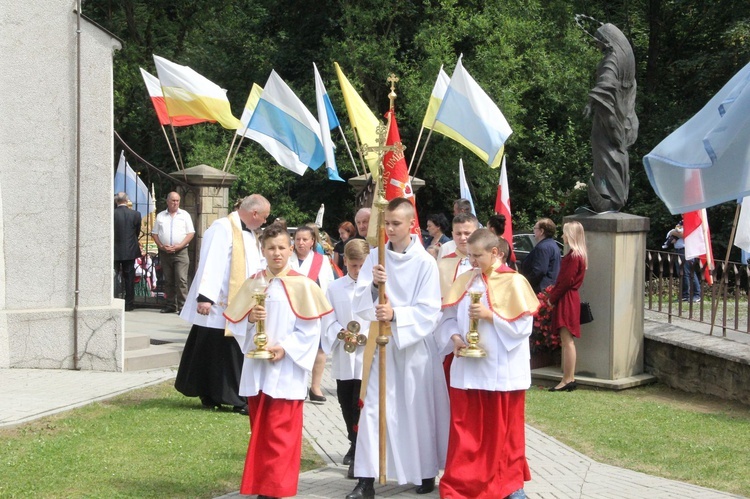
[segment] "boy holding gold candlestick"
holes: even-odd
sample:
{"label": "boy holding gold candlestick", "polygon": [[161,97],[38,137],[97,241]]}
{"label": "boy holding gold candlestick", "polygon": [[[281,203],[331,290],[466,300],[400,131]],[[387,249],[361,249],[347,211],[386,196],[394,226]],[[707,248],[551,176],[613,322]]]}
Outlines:
{"label": "boy holding gold candlestick", "polygon": [[288,265],[292,250],[290,238],[284,227],[275,223],[265,229],[262,242],[262,250],[267,262],[267,269],[246,280],[224,314],[245,356],[240,383],[240,395],[248,397],[249,416],[252,431],[240,489],[242,495],[258,494],[262,498],[296,496],[300,466],[304,401],[307,391],[308,380],[318,349],[321,328],[327,326],[332,308],[323,293],[314,281],[291,270]]}
{"label": "boy holding gold candlestick", "polygon": [[[486,229],[478,229],[469,237],[468,256],[472,265],[478,271],[465,273],[456,279],[443,301],[443,316],[436,332],[436,338],[441,345],[452,346],[455,357],[451,365],[449,394],[451,403],[451,420],[446,468],[440,483],[440,496],[456,499],[524,498],[523,483],[531,479],[525,455],[525,391],[531,385],[529,341],[534,313],[540,305],[527,280],[505,264],[509,244]],[[462,357],[470,342],[466,337],[472,321],[477,321],[478,344],[487,356]],[[480,291],[482,296],[477,303],[472,300],[469,291]]]}

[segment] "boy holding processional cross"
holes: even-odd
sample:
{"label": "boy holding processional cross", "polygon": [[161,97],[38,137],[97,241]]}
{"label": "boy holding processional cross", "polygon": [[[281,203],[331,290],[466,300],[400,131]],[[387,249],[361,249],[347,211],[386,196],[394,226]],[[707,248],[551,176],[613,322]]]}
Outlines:
{"label": "boy holding processional cross", "polygon": [[[245,281],[224,314],[244,354],[257,357],[244,359],[239,394],[248,397],[249,418],[252,430],[240,490],[241,495],[259,494],[259,498],[287,497],[296,496],[300,466],[304,402],[308,380],[318,349],[321,327],[327,326],[332,308],[323,293],[314,281],[290,269],[288,264],[292,249],[290,237],[282,225],[275,223],[265,229],[262,242],[262,250],[267,262],[267,268]],[[267,334],[267,347],[256,336],[257,332]],[[257,351],[267,350],[266,358]]]}
{"label": "boy holding processional cross", "polygon": [[[354,458],[356,450],[357,427],[360,411],[359,402],[362,374],[362,367],[364,348],[355,342],[357,333],[366,335],[371,324],[355,316],[352,311],[352,302],[359,273],[370,250],[368,243],[363,239],[352,239],[346,243],[343,252],[343,262],[348,270],[347,274],[331,283],[325,294],[334,309],[334,321],[322,335],[322,343],[324,350],[332,355],[331,374],[336,381],[337,395],[345,424],[350,447],[342,463],[349,466],[347,477],[354,478]],[[339,338],[339,332],[345,331],[355,335],[350,342]]]}
{"label": "boy holding processional cross", "polygon": [[[387,475],[396,479],[399,484],[412,483],[418,485],[417,494],[430,493],[434,488],[435,478],[443,464],[447,448],[448,420],[447,392],[438,357],[437,346],[432,334],[440,315],[440,287],[436,262],[426,251],[419,240],[409,232],[415,225],[414,207],[408,199],[396,198],[389,202],[384,212],[385,230],[389,241],[385,248],[385,266],[378,265],[378,248],[371,251],[360,272],[354,294],[353,312],[367,321],[386,321],[390,327],[391,340],[386,346],[386,384],[387,430],[386,451]],[[379,473],[378,417],[379,399],[379,364],[373,360],[376,334],[372,327],[365,355],[362,384],[364,405],[360,414],[354,469],[359,481],[347,499],[374,498],[374,479]],[[386,303],[378,304],[378,286],[385,286]]]}
{"label": "boy holding processional cross", "polygon": [[[447,459],[445,472],[440,481],[440,496],[453,499],[469,499],[524,498],[523,485],[530,477],[525,451],[525,429],[524,424],[525,392],[531,385],[529,342],[534,314],[540,305],[527,279],[506,265],[509,244],[486,229],[478,229],[468,239],[468,256],[475,271],[462,274],[455,281],[443,301],[443,316],[436,331],[436,339],[440,345],[452,346],[454,355],[450,373],[450,407],[451,419]],[[486,353],[485,357],[461,357],[468,341],[465,337],[472,319],[476,320],[480,346]],[[468,290],[481,293],[480,302],[473,303]]]}

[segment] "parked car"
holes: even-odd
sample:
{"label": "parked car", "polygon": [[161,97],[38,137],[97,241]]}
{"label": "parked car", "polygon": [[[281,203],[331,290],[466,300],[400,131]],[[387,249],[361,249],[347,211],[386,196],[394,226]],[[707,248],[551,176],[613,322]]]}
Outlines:
{"label": "parked car", "polygon": [[[513,234],[513,249],[518,263],[522,262],[536,244],[536,240],[533,234]],[[562,256],[563,248],[563,244],[556,240],[555,241],[559,247]]]}

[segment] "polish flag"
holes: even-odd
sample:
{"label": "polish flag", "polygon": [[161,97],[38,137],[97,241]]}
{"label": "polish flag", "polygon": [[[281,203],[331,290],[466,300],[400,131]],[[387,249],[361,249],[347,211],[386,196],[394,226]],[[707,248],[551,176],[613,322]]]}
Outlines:
{"label": "polish flag", "polygon": [[141,73],[148,92],[154,106],[158,118],[161,125],[186,126],[206,122],[215,122],[215,121],[189,116],[174,116],[170,118],[165,104],[160,81],[154,76],[140,67]]}
{"label": "polish flag", "polygon": [[496,214],[501,214],[505,216],[506,220],[505,230],[503,236],[508,243],[511,244],[513,240],[512,235],[513,234],[512,230],[511,213],[507,175],[505,156],[503,156],[499,182],[494,210]]}
{"label": "polish flag", "polygon": [[705,269],[704,274],[707,284],[714,284],[710,273],[714,268],[714,262],[712,254],[712,250],[709,226],[705,209],[703,209],[683,214],[683,227],[685,247],[685,259],[691,259],[698,258]]}

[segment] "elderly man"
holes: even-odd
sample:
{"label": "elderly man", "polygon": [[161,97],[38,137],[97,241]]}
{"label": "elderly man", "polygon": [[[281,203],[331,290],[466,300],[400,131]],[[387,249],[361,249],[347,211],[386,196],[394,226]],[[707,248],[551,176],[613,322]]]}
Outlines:
{"label": "elderly man", "polygon": [[369,223],[371,215],[371,208],[362,208],[355,214],[355,224],[357,228],[358,237],[362,238],[366,238],[369,226]]}
{"label": "elderly man", "polygon": [[141,256],[138,240],[141,226],[141,213],[128,208],[129,198],[125,192],[118,192],[115,197],[116,207],[114,211],[114,256],[115,270],[122,273],[122,281],[125,291],[125,311],[132,311],[134,307],[134,260]]}
{"label": "elderly man", "polygon": [[192,220],[188,212],[179,208],[180,202],[180,195],[175,192],[170,192],[167,197],[167,210],[161,212],[157,215],[152,232],[153,238],[159,250],[160,263],[166,283],[165,291],[167,302],[161,313],[169,313],[180,312],[185,302],[188,286],[189,255],[187,247],[194,237],[195,231]]}
{"label": "elderly man", "polygon": [[270,203],[262,195],[254,194],[243,199],[238,210],[214,222],[204,234],[197,271],[180,317],[193,324],[185,345],[174,387],[185,396],[199,397],[204,407],[210,408],[231,405],[236,413],[247,414],[247,404],[239,395],[239,386],[243,361],[243,355],[238,344],[233,337],[225,335],[226,321],[223,314],[231,299],[245,280],[263,268],[258,244],[254,231],[260,228],[270,213]]}

